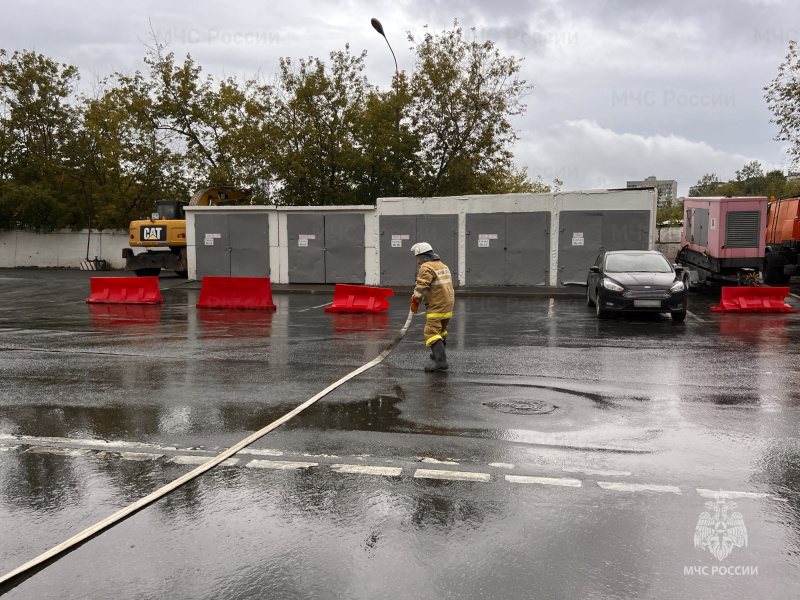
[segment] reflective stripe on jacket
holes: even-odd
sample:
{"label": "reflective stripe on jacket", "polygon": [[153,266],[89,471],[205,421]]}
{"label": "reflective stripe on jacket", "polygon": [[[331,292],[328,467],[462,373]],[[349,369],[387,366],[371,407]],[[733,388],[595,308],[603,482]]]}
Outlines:
{"label": "reflective stripe on jacket", "polygon": [[426,301],[426,317],[445,319],[451,317],[454,303],[454,291],[450,269],[439,260],[422,263],[417,274],[416,284],[413,294],[414,299]]}

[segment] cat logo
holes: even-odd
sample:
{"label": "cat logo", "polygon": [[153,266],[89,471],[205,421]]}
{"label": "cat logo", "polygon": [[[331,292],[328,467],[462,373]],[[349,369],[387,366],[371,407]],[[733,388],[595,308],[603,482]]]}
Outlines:
{"label": "cat logo", "polygon": [[141,231],[141,241],[160,242],[164,242],[166,235],[166,227],[162,226],[150,226],[148,227],[143,227]]}

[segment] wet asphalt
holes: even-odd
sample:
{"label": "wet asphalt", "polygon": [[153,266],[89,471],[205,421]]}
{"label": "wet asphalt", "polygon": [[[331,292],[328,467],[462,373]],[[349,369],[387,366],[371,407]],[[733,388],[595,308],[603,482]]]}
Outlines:
{"label": "wet asphalt", "polygon": [[[685,323],[658,316],[598,321],[581,296],[458,296],[448,339],[449,373],[426,374],[421,318],[417,316],[404,340],[383,363],[347,383],[239,455],[235,464],[220,466],[78,548],[7,591],[8,598],[335,598],[765,598],[796,598],[800,561],[800,402],[798,354],[800,314],[717,314],[708,310],[719,298],[693,294]],[[0,571],[7,572],[192,469],[192,463],[209,458],[281,416],[382,351],[407,318],[407,297],[393,297],[389,313],[362,315],[324,313],[330,294],[275,294],[276,312],[195,309],[200,290],[169,274],[160,278],[163,306],[87,305],[90,273],[63,270],[0,270]],[[713,541],[697,522],[723,507],[717,530],[743,523],[747,536],[731,528],[714,555],[703,542]]]}

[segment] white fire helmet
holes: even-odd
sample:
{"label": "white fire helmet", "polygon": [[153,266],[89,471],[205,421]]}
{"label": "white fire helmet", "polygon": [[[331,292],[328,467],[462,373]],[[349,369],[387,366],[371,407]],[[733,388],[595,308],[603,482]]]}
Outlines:
{"label": "white fire helmet", "polygon": [[433,250],[432,246],[430,244],[423,242],[414,244],[411,248],[411,251],[414,252],[415,256],[429,252]]}

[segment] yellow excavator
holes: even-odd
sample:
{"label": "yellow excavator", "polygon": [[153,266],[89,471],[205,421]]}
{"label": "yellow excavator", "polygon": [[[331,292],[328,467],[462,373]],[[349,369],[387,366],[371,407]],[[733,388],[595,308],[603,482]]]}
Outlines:
{"label": "yellow excavator", "polygon": [[[214,185],[198,190],[189,201],[161,199],[156,201],[156,212],[152,213],[149,219],[131,221],[129,228],[129,244],[131,248],[125,248],[122,253],[126,263],[125,270],[133,271],[138,276],[158,276],[162,269],[174,270],[179,277],[186,277],[188,272],[186,238],[186,223],[184,210],[185,206],[212,206],[243,203],[250,199],[252,192],[246,189],[229,186]],[[135,254],[133,248],[146,248],[145,252]]]}

